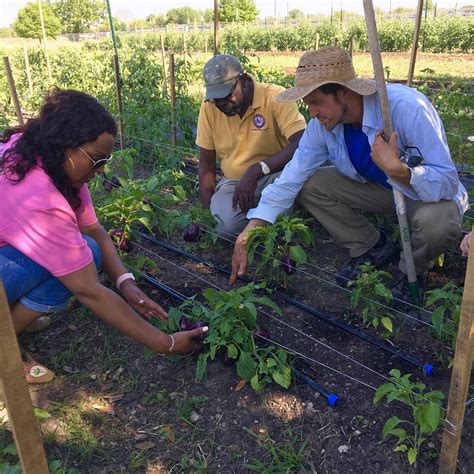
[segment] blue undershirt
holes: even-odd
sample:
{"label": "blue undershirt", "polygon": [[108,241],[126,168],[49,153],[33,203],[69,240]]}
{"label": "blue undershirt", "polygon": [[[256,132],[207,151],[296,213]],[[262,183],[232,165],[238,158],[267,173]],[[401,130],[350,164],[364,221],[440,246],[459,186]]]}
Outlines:
{"label": "blue undershirt", "polygon": [[369,144],[367,135],[363,132],[362,128],[355,128],[349,124],[344,124],[344,137],[349,157],[354,167],[359,174],[368,180],[380,184],[389,189],[391,189],[391,185],[387,182],[388,179],[385,173],[378,168],[376,164],[371,160],[370,153],[371,149]]}

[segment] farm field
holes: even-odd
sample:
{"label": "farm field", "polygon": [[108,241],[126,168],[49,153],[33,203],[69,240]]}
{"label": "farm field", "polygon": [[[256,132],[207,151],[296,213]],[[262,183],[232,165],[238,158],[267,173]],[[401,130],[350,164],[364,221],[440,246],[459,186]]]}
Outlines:
{"label": "farm field", "polygon": [[[178,147],[171,147],[169,69],[163,70],[160,53],[136,40],[120,49],[125,127],[123,151],[118,149],[107,175],[89,184],[99,217],[107,230],[118,229],[131,240],[134,249],[122,256],[140,280],[140,286],[166,308],[177,308],[181,302],[153,284],[156,279],[178,296],[193,299],[196,313],[213,304],[205,290],[210,287],[219,294],[214,298],[234,297],[232,311],[257,319],[255,325],[268,331],[266,339],[254,338],[260,349],[284,347],[295,367],[319,384],[326,394],[337,394],[339,401],[331,407],[325,395],[291,375],[289,388],[286,368],[258,392],[241,360],[237,367],[222,354],[235,355],[226,343],[202,373],[202,356],[209,348],[178,361],[148,353],[98,320],[94,315],[73,301],[66,312],[56,315],[52,327],[42,333],[20,336],[25,348],[58,375],[50,384],[34,389],[33,397],[39,408],[47,456],[63,473],[168,472],[244,473],[248,472],[387,473],[429,473],[436,472],[442,426],[427,438],[420,448],[416,464],[410,466],[403,448],[397,449],[394,435],[383,440],[383,425],[392,415],[411,421],[411,406],[397,401],[372,403],[378,387],[387,382],[393,368],[410,375],[412,381],[426,384],[425,392],[438,391],[448,394],[453,334],[467,262],[456,249],[445,255],[445,263],[430,274],[426,289],[433,290],[451,284],[442,298],[422,310],[390,299],[355,304],[350,291],[335,284],[335,272],[348,258],[316,221],[306,222],[315,244],[295,239],[308,255],[291,278],[266,283],[273,290],[253,289],[256,298],[268,296],[279,308],[266,306],[265,300],[251,301],[242,288],[244,281],[230,288],[227,275],[217,269],[229,266],[233,244],[216,238],[210,222],[197,205],[195,126],[203,89],[201,70],[209,55],[193,52],[185,58],[176,53],[177,103],[174,112],[177,125]],[[473,53],[419,53],[415,73],[416,87],[428,94],[443,118],[453,158],[466,178],[472,180],[473,148],[467,137],[474,134],[472,123],[474,62]],[[94,94],[116,113],[111,46],[102,42],[71,45],[59,44],[51,48],[53,83]],[[259,80],[289,86],[301,52],[240,52],[240,59]],[[23,66],[23,52],[17,48],[9,51],[21,102],[26,113],[34,113],[49,85],[44,60],[37,46],[29,50],[34,90],[30,94]],[[474,407],[467,407],[458,465],[459,473],[474,472],[474,454],[472,447]],[[383,53],[389,80],[404,81],[408,71],[409,53]],[[5,80],[0,78],[0,128],[15,122]],[[17,462],[7,429],[0,431],[0,466]],[[371,58],[368,52],[354,53],[355,70],[362,76],[372,76]],[[191,221],[201,224],[201,241],[187,244],[181,236]],[[146,239],[144,233],[210,262],[206,265]],[[361,318],[365,308],[369,308],[371,316],[391,319],[392,332]],[[278,296],[280,291],[327,318],[326,322]],[[331,324],[347,326],[376,340],[385,350]],[[396,237],[397,229],[391,220],[376,222]],[[117,176],[121,185],[105,191],[102,184]],[[428,363],[436,367],[435,374],[427,377],[421,368]],[[265,269],[255,276],[259,281],[269,275]],[[466,230],[473,224],[468,215],[463,225]],[[259,249],[253,268],[263,259]],[[383,282],[390,286],[390,276],[383,276]],[[396,265],[389,268],[389,275],[395,274]],[[285,286],[284,290],[275,289],[277,283]]]}

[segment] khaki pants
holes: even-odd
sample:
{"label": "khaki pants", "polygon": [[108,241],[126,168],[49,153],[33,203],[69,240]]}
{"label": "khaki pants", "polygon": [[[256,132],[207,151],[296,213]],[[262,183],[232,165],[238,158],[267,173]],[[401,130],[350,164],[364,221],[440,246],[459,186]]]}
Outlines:
{"label": "khaki pants", "polygon": [[[211,199],[210,209],[212,214],[218,217],[218,223],[215,230],[221,236],[235,241],[236,236],[244,229],[248,222],[246,214],[242,212],[239,205],[235,211],[232,208],[232,201],[235,188],[239,180],[235,180],[223,177],[216,186],[216,190]],[[258,182],[255,194],[256,205],[260,199],[263,189],[274,181],[280,176],[281,172],[268,175],[261,178]]]}
{"label": "khaki pants", "polygon": [[[351,257],[361,256],[375,245],[380,235],[375,226],[369,222],[363,212],[385,213],[396,214],[393,194],[391,190],[373,182],[359,183],[339,173],[334,166],[321,168],[306,182],[297,198],[298,202],[310,212],[332,236],[336,243],[348,249]],[[461,233],[461,218],[456,202],[444,200],[436,203],[415,201],[405,197],[408,217],[409,218],[414,261],[417,274],[432,268],[435,258],[449,248],[456,245]],[[406,270],[402,251],[400,258],[400,270],[406,274]]]}

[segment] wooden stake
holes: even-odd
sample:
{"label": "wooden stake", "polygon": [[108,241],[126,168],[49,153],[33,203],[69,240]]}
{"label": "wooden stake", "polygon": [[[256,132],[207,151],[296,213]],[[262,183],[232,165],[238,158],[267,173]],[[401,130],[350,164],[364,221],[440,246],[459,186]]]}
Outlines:
{"label": "wooden stake", "polygon": [[4,56],[3,59],[4,70],[8,80],[10,91],[10,93],[15,109],[19,125],[22,126],[24,125],[24,121],[19,101],[13,76],[10,65],[8,56]]}
{"label": "wooden stake", "polygon": [[114,54],[114,70],[116,90],[116,96],[119,115],[120,144],[121,149],[123,149],[124,141],[124,128],[123,111],[123,107],[121,91],[121,79],[120,74],[119,59],[117,54]]}
{"label": "wooden stake", "polygon": [[52,78],[51,69],[47,47],[47,42],[44,23],[42,12],[42,9],[41,0],[38,0],[38,4],[40,21],[42,33],[43,43],[45,56],[46,60],[48,75],[49,81],[51,85],[52,82]]}
{"label": "wooden stake", "polygon": [[25,69],[27,77],[28,87],[30,95],[33,95],[33,86],[31,76],[31,72],[28,54],[28,52],[24,41],[23,40],[22,44],[24,55],[25,65]]}
{"label": "wooden stake", "polygon": [[459,326],[457,336],[454,362],[449,393],[447,412],[442,442],[438,474],[454,474],[456,470],[456,464],[461,437],[465,411],[465,406],[469,385],[472,363],[474,355],[474,244],[471,244],[468,259]]}
{"label": "wooden stake", "polygon": [[177,146],[177,138],[175,118],[176,95],[175,92],[175,73],[174,54],[170,52],[169,57],[170,79],[170,92],[171,114],[171,130],[172,132],[171,139],[173,146]]}
{"label": "wooden stake", "polygon": [[315,50],[318,50],[319,49],[320,37],[320,33],[318,32],[316,33],[315,44]]}
{"label": "wooden stake", "polygon": [[218,54],[219,31],[219,0],[214,0],[214,54]]}
{"label": "wooden stake", "polygon": [[354,37],[352,36],[350,37],[349,48],[349,52],[352,58],[354,46]]}
{"label": "wooden stake", "polygon": [[165,46],[164,35],[160,34],[161,49],[162,65],[162,72],[164,89],[166,92],[166,68],[165,55],[166,57]]}
{"label": "wooden stake", "polygon": [[[392,132],[392,126],[382,60],[376,25],[375,15],[372,0],[363,0],[368,34],[369,44],[381,107],[384,129],[384,135],[388,139]],[[403,194],[393,188],[394,199],[400,230],[400,234],[407,273],[408,282],[413,304],[419,304],[419,294],[416,271],[414,263],[407,217],[405,199]]]}
{"label": "wooden stake", "polygon": [[8,304],[2,283],[0,282],[0,379],[2,383],[4,397],[10,422],[12,427],[15,442],[24,474],[48,474],[49,472],[45,454],[29,391],[26,382],[19,348]]}
{"label": "wooden stake", "polygon": [[418,0],[415,27],[413,38],[411,53],[409,68],[407,83],[407,85],[411,85],[413,78],[415,65],[418,46],[419,36],[422,16],[423,6],[423,0]]}

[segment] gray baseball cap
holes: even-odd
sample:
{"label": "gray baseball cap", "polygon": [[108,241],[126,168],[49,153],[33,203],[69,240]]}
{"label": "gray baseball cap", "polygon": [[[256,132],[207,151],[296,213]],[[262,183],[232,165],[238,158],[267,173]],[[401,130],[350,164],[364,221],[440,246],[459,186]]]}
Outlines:
{"label": "gray baseball cap", "polygon": [[244,71],[239,61],[234,56],[226,54],[219,54],[210,59],[204,66],[203,73],[206,89],[205,100],[225,98],[229,94],[236,81],[237,77]]}

